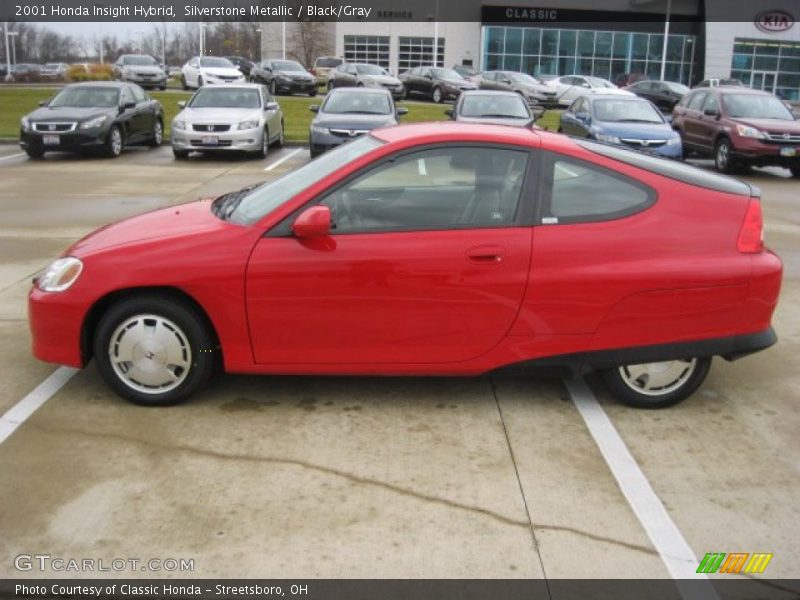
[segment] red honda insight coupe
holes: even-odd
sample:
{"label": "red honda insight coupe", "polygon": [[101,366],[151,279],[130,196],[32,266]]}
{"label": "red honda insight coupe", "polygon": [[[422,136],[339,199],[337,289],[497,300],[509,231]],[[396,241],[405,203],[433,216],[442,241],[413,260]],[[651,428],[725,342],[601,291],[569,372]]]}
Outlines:
{"label": "red honda insight coupe", "polygon": [[740,181],[678,163],[616,147],[523,128],[448,123],[378,129],[274,181],[205,200],[151,212],[102,228],[75,244],[36,278],[28,300],[34,355],[43,360],[82,368],[93,356],[104,379],[121,396],[146,406],[176,403],[204,386],[214,372],[277,374],[477,375],[496,371],[553,369],[573,375],[599,369],[612,392],[627,404],[651,408],[669,406],[691,395],[707,376],[713,355],[731,360],[771,346],[777,339],[769,323],[779,295],[783,264],[764,246],[759,191]]}

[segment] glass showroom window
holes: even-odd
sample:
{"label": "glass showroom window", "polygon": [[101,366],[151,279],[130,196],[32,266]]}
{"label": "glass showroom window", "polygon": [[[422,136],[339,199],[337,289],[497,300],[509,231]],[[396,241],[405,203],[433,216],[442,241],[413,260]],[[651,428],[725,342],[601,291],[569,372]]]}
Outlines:
{"label": "glass showroom window", "polygon": [[[434,37],[404,37],[400,36],[398,46],[398,69],[401,73],[412,68],[419,66],[434,66],[434,61],[433,51],[434,47]],[[445,41],[443,37],[438,37],[438,44],[436,62],[436,66],[444,66],[444,55]]]}
{"label": "glass showroom window", "polygon": [[800,100],[800,43],[776,40],[741,38],[735,38],[731,69],[731,77],[741,80],[747,86],[772,92],[785,100]]}
{"label": "glass showroom window", "polygon": [[[508,70],[525,72],[535,76],[575,74],[592,75],[612,80],[625,73],[640,73],[650,78],[660,79],[663,39],[661,34],[584,30],[487,26],[484,30],[483,64],[485,70]],[[694,37],[675,34],[668,37],[665,78],[668,80],[690,84],[694,54]]]}
{"label": "glass showroom window", "polygon": [[346,35],[344,38],[344,53],[346,62],[358,62],[374,64],[387,68],[389,67],[390,47],[390,40],[389,36],[374,36]]}

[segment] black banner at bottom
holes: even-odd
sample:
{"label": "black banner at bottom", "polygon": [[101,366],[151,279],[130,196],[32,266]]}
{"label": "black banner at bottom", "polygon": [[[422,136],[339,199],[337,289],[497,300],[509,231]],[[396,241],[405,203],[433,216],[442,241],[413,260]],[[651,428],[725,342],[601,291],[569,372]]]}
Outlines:
{"label": "black banner at bottom", "polygon": [[284,579],[266,580],[246,579],[238,580],[182,579],[178,580],[62,579],[0,580],[0,599],[5,600],[68,600],[270,600],[280,598],[319,600],[646,600],[800,600],[800,579],[731,578],[707,580],[569,580],[565,579],[535,580],[362,580],[292,580]]}

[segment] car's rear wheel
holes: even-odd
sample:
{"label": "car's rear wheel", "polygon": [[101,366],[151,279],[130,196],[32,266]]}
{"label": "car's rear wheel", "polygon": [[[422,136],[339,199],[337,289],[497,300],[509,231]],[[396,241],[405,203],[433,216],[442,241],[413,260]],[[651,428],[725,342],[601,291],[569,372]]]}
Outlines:
{"label": "car's rear wheel", "polygon": [[163,139],[163,125],[160,119],[156,119],[153,128],[152,136],[151,137],[150,146],[155,148],[161,146]]}
{"label": "car's rear wheel", "polygon": [[729,174],[734,172],[736,166],[732,154],[732,146],[730,140],[725,137],[718,139],[715,149],[714,159],[715,161],[715,167],[719,172]]}
{"label": "car's rear wheel", "polygon": [[651,409],[664,408],[677,404],[693,394],[704,381],[708,373],[712,359],[707,357],[649,363],[625,365],[603,371],[603,377],[609,389],[615,397],[625,404],[639,408],[647,408]]}
{"label": "car's rear wheel", "polygon": [[217,356],[214,338],[199,311],[187,302],[150,293],[123,300],[110,308],[99,321],[94,339],[94,353],[100,373],[106,382],[116,393],[132,402],[148,406],[163,406],[178,403],[206,384],[215,370]]}
{"label": "car's rear wheel", "polygon": [[442,102],[443,98],[441,89],[438,87],[434,87],[432,93],[432,100],[437,104]]}
{"label": "car's rear wheel", "polygon": [[105,154],[112,158],[116,158],[121,154],[123,146],[124,145],[122,132],[119,126],[113,125],[107,136],[105,146]]}
{"label": "car's rear wheel", "polygon": [[189,87],[186,80],[185,75],[182,74],[181,77],[181,82],[182,88],[184,91],[189,90]]}

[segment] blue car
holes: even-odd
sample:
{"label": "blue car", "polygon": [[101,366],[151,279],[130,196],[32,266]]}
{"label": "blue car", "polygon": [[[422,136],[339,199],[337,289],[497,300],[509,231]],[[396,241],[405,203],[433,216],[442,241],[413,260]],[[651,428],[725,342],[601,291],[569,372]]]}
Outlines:
{"label": "blue car", "polygon": [[677,159],[682,159],[682,147],[680,135],[672,129],[670,122],[651,102],[641,97],[596,94],[578,97],[561,116],[559,132],[572,136],[587,138],[640,150],[666,157]]}

